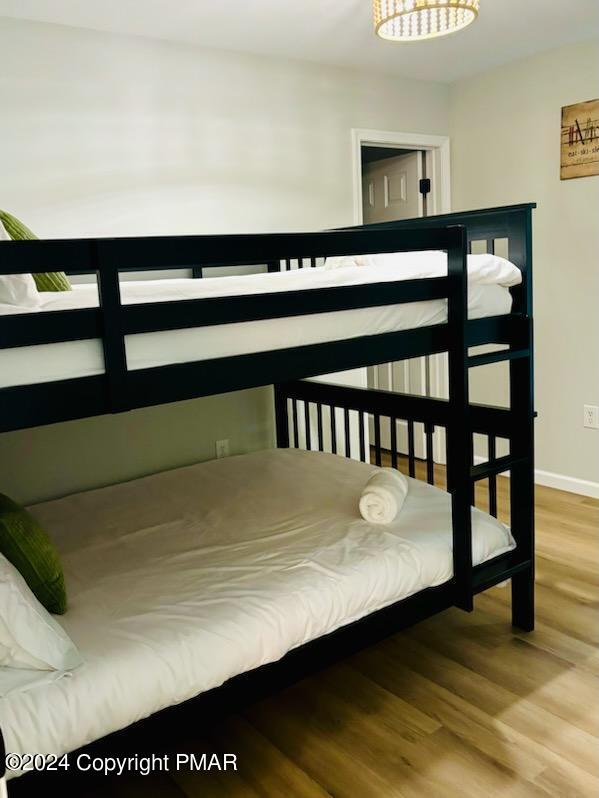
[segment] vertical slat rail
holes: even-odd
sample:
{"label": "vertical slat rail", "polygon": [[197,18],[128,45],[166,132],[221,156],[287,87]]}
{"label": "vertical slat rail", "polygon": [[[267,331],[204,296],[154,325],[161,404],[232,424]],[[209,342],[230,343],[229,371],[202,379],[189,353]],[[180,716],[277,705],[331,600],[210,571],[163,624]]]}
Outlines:
{"label": "vertical slat rail", "polygon": [[[495,474],[491,474],[488,479],[489,499],[489,512],[493,517],[497,518],[498,513],[497,506],[497,478]],[[488,459],[491,464],[496,460],[496,437],[493,435],[489,435],[488,442]]]}
{"label": "vertical slat rail", "polygon": [[449,400],[449,418],[447,426],[447,462],[448,486],[451,494],[454,574],[456,585],[456,606],[470,612],[473,608],[472,559],[471,498],[471,482],[470,470],[473,462],[472,439],[469,406],[468,351],[466,336],[466,327],[468,306],[467,289],[467,244],[465,227],[455,227],[455,241],[448,249],[448,279],[449,285],[448,308],[449,340],[448,356]]}
{"label": "vertical slat rail", "polygon": [[310,451],[312,447],[311,436],[310,402],[306,401],[304,403],[304,414],[305,432],[305,436],[306,450]]}
{"label": "vertical slat rail", "polygon": [[390,420],[391,430],[390,440],[391,448],[391,464],[393,469],[398,469],[398,458],[397,435],[397,419],[392,417]]}
{"label": "vertical slat rail", "polygon": [[317,426],[318,448],[320,452],[324,451],[323,419],[322,403],[318,401],[317,405]]}
{"label": "vertical slat rail", "polygon": [[411,419],[408,420],[408,449],[409,471],[409,476],[414,479],[416,474],[415,451],[415,444],[414,421]]}
{"label": "vertical slat rail", "polygon": [[109,261],[101,242],[92,242],[91,258],[96,267],[96,272],[98,283],[99,301],[102,317],[102,338],[109,408],[114,413],[128,410],[127,393],[127,367],[125,343],[122,325],[122,310],[119,281],[118,265]]}
{"label": "vertical slat rail", "polygon": [[434,471],[433,448],[433,443],[434,425],[427,423],[425,427],[426,455],[427,471],[427,480],[428,484],[434,485]]}
{"label": "vertical slat rail", "polygon": [[299,449],[299,429],[298,416],[297,401],[294,397],[292,400],[292,416],[293,436],[294,448]]}
{"label": "vertical slat rail", "polygon": [[337,435],[336,412],[336,408],[330,405],[330,418],[331,440],[331,450],[333,454],[337,454]]}
{"label": "vertical slat rail", "polygon": [[349,411],[346,407],[344,410],[344,426],[345,448],[345,456],[350,459],[351,456],[351,446],[350,423],[350,416]]}
{"label": "vertical slat rail", "polygon": [[380,415],[375,414],[373,418],[374,423],[375,441],[375,464],[380,467],[382,465],[381,444],[381,434]]}
{"label": "vertical slat rail", "polygon": [[276,437],[277,448],[289,448],[289,431],[288,402],[287,397],[281,386],[277,384],[274,387],[275,413]]}
{"label": "vertical slat rail", "polygon": [[359,437],[360,459],[362,462],[366,462],[365,430],[365,421],[364,416],[366,415],[362,412],[359,412]]}

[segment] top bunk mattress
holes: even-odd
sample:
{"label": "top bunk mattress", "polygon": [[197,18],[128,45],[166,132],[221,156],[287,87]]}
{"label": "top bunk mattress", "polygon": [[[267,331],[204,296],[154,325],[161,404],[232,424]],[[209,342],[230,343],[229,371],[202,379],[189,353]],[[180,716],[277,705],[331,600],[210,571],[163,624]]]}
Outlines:
{"label": "top bunk mattress", "polygon": [[[447,320],[447,301],[441,299],[386,306],[204,327],[129,335],[125,339],[128,369],[132,370],[261,352],[399,331],[443,323]],[[345,266],[333,269],[322,267],[295,269],[287,272],[199,279],[177,279],[121,282],[122,304],[130,304],[327,288],[442,276],[447,272],[446,255],[440,252],[416,252],[390,256],[380,256],[380,261],[368,266]],[[105,372],[101,339],[75,341],[0,350],[0,388],[96,375]],[[509,288],[521,282],[520,270],[507,260],[494,255],[468,255],[468,313],[470,319],[509,314],[513,305]],[[40,305],[32,313],[98,306],[98,292],[95,284],[78,284],[72,292],[42,293]],[[0,315],[23,313],[23,308],[0,304]]]}
{"label": "top bunk mattress", "polygon": [[[68,613],[58,618],[85,660],[69,677],[9,693],[0,699],[0,723],[8,751],[61,754],[221,684],[231,677],[282,657],[290,650],[423,589],[443,583],[452,577],[452,538],[449,494],[412,479],[400,516],[389,526],[372,526],[360,518],[357,500],[374,467],[335,455],[294,450],[272,450],[200,464],[33,506],[32,511],[53,537],[62,557],[69,597]],[[473,560],[476,565],[515,547],[510,531],[497,520],[473,508]]]}

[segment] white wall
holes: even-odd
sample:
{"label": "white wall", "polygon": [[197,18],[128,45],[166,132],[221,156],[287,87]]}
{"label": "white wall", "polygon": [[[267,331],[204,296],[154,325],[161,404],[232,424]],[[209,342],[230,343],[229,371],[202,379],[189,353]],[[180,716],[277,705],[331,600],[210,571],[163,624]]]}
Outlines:
{"label": "white wall", "polygon": [[[352,222],[351,128],[370,128],[446,134],[448,129],[448,90],[446,86],[289,61],[234,54],[61,27],[0,19],[0,205],[18,216],[42,237],[200,233],[318,229]],[[214,438],[229,436],[235,452],[271,444],[272,438],[268,391],[263,390],[222,401],[208,400],[136,412],[116,419],[104,418],[0,436],[0,489],[27,501],[58,495],[211,456]],[[186,436],[193,417],[203,420]],[[170,428],[169,436],[159,431],[159,424]]]}
{"label": "white wall", "polygon": [[351,127],[402,129],[442,134],[447,132],[447,87],[289,61],[247,56],[53,26],[0,20],[0,107],[2,111],[2,200],[44,236],[270,231],[318,228],[352,221]]}
{"label": "white wall", "polygon": [[[599,493],[599,431],[583,429],[583,404],[599,405],[599,176],[560,181],[560,115],[562,106],[599,97],[599,44],[587,41],[544,53],[453,84],[451,95],[452,181],[454,210],[531,201],[539,203],[534,215],[534,274],[536,345],[537,464],[542,481],[552,482],[551,473],[567,476],[562,486]],[[474,396],[490,402],[497,397],[500,368],[488,367],[473,374]],[[596,486],[582,485],[576,480],[591,481]]]}

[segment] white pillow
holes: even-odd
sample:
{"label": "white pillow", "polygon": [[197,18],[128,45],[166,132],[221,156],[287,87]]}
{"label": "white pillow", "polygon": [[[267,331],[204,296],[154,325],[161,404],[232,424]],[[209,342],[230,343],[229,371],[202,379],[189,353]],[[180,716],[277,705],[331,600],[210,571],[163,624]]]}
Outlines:
{"label": "white pillow", "polygon": [[0,554],[0,666],[19,669],[55,671],[67,671],[75,668],[83,662],[78,651],[60,624],[51,616],[34,595],[19,572],[4,556]]}
{"label": "white pillow", "polygon": [[[325,270],[357,266],[387,270],[398,275],[403,279],[415,279],[442,276],[447,275],[447,254],[442,251],[410,251],[406,252],[377,253],[368,255],[343,256],[328,258],[325,263]],[[491,284],[509,287],[519,284],[522,280],[521,271],[511,262],[499,256],[491,254],[468,255],[467,261],[468,279],[471,284],[487,285]]]}
{"label": "white pillow", "polygon": [[26,308],[35,308],[39,306],[41,300],[32,274],[19,274],[15,275],[0,275],[0,303],[5,304],[14,305]]}
{"label": "white pillow", "polygon": [[[20,274],[18,275],[0,275],[0,303],[28,307],[37,307],[40,303],[40,299],[34,279],[31,274]],[[0,219],[0,241],[12,241]]]}
{"label": "white pillow", "polygon": [[471,281],[479,284],[492,285],[500,285],[506,287],[511,287],[522,283],[522,271],[510,261],[500,256],[492,254],[477,254],[468,256],[468,270]]}
{"label": "white pillow", "polygon": [[368,256],[352,255],[347,256],[333,256],[326,258],[324,266],[325,270],[332,270],[340,268],[368,265]]}

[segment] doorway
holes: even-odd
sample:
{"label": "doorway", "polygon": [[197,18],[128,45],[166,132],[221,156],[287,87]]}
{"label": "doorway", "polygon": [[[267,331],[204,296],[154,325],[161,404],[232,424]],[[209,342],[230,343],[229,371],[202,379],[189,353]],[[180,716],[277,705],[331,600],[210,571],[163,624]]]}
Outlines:
{"label": "doorway", "polygon": [[[396,219],[450,212],[450,157],[448,137],[371,130],[353,129],[351,133],[352,153],[354,224],[360,225],[365,223],[364,197],[370,202],[370,189],[363,191],[364,182],[363,165],[390,162],[383,165],[379,191],[384,206],[386,190],[387,204]],[[311,378],[315,380],[363,388],[369,387],[442,397],[438,387],[443,384],[443,354],[370,368],[363,368]],[[359,457],[361,435],[357,420],[352,418],[349,431],[352,456]],[[415,453],[417,457],[425,457],[425,434],[415,430]],[[398,451],[407,450],[407,429],[398,421],[397,433]],[[433,438],[434,458],[441,463],[444,452],[443,442],[438,433]],[[390,448],[390,426],[381,426],[381,443],[384,448]],[[342,452],[343,418],[339,417],[337,425],[337,448]],[[369,441],[375,437],[367,424],[363,434],[363,443],[368,451]],[[419,180],[430,180],[430,189],[423,197]],[[388,172],[393,158],[398,158],[396,174],[390,176]],[[316,429],[317,418],[309,418],[310,429]],[[303,424],[303,409],[300,408],[299,426]],[[407,173],[402,188],[402,170]],[[414,191],[415,179],[418,191]],[[318,440],[314,432],[312,440]],[[373,200],[376,207],[376,195]]]}
{"label": "doorway", "polygon": [[362,218],[364,225],[418,217],[427,215],[427,198],[431,182],[426,179],[427,169],[427,155],[425,151],[388,148],[377,146],[361,146],[362,178]]}
{"label": "doorway", "polygon": [[[354,215],[357,224],[372,224],[432,215],[449,211],[449,142],[448,138],[405,134],[354,130],[353,135],[354,157]],[[445,355],[435,355],[379,365],[366,369],[365,381],[367,387],[425,396],[443,397]],[[415,455],[420,458],[426,457],[426,436],[424,427],[415,431]],[[398,421],[395,432],[399,451],[407,451],[407,431],[405,423]],[[440,430],[433,438],[433,457],[438,461],[443,458],[444,448]],[[391,421],[381,428],[381,443],[384,448],[391,448]]]}
{"label": "doorway", "polygon": [[[418,180],[423,179],[430,180],[430,189],[426,195],[424,207],[420,208],[418,213],[412,213],[413,204],[408,215],[396,215],[394,219],[446,213],[450,212],[450,146],[449,137],[412,133],[381,131],[364,129],[352,129],[352,144],[353,195],[354,215],[354,224],[360,225],[365,223],[363,201],[363,167],[370,162],[378,163],[383,166],[386,159],[407,156],[406,161],[411,162],[411,169],[418,174]],[[396,181],[394,187],[389,186],[389,213],[401,214],[409,209],[392,198],[401,195],[401,184]],[[413,153],[420,153],[421,164]],[[384,205],[384,184],[381,197]]]}

